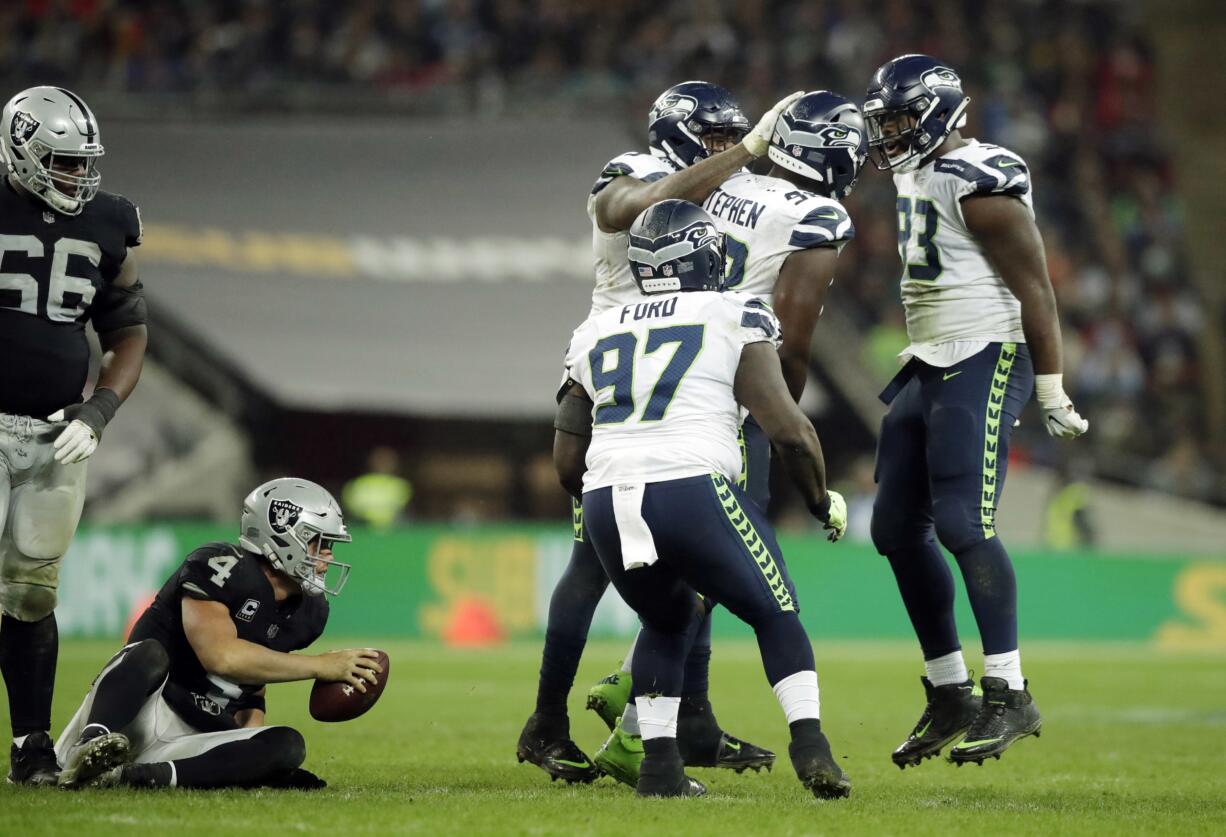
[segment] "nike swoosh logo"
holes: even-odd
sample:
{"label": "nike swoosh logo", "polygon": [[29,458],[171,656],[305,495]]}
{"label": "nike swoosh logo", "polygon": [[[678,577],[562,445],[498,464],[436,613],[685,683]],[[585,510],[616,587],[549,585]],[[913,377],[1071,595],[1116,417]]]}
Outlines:
{"label": "nike swoosh logo", "polygon": [[577,762],[560,759],[554,759],[555,763],[566,766],[583,769],[591,767],[590,763],[586,761],[582,762]]}
{"label": "nike swoosh logo", "polygon": [[967,741],[960,742],[957,746],[957,749],[967,749],[978,746],[997,742],[1001,740],[998,736],[997,738],[987,739],[967,742]]}
{"label": "nike swoosh logo", "polygon": [[998,168],[1002,169],[1012,167],[1020,167],[1024,164],[1018,161],[1007,161],[998,164]]}
{"label": "nike swoosh logo", "polygon": [[724,740],[724,745],[736,751],[741,751],[741,743],[735,743],[731,740]]}
{"label": "nike swoosh logo", "polygon": [[947,381],[956,376],[962,374],[963,369],[952,373],[947,373],[943,375],[943,381]]}
{"label": "nike swoosh logo", "polygon": [[828,220],[839,220],[840,216],[835,210],[826,210],[822,214],[818,214],[814,217],[821,219]]}
{"label": "nike swoosh logo", "polygon": [[916,732],[914,738],[922,738],[927,731],[930,727],[932,722],[930,720],[924,727]]}

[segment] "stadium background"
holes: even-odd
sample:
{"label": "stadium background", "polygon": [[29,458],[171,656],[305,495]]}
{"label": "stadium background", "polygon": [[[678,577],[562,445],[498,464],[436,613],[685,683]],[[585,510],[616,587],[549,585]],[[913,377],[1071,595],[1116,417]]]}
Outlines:
{"label": "stadium background", "polygon": [[[882,59],[916,49],[941,56],[961,72],[973,101],[968,133],[1018,150],[1033,166],[1037,208],[1065,326],[1068,389],[1093,429],[1073,444],[1051,441],[1028,412],[1016,436],[1000,529],[1018,554],[1024,628],[1044,637],[1129,639],[1226,649],[1226,416],[1222,280],[1221,114],[1188,96],[1213,64],[1212,40],[1190,34],[1222,16],[1210,3],[1042,2],[573,2],[514,0],[217,3],[27,0],[0,10],[0,73],[11,91],[36,82],[68,85],[92,103],[105,135],[104,185],[141,205],[147,238],[139,253],[152,310],[149,369],[92,461],[85,523],[65,563],[60,621],[66,635],[116,636],[130,611],[197,539],[231,536],[240,497],[259,479],[294,472],[341,493],[376,460],[408,483],[383,482],[374,492],[412,492],[394,524],[361,530],[349,555],[357,567],[350,590],[336,607],[337,630],[432,637],[468,632],[489,638],[535,635],[568,548],[567,504],[549,463],[551,399],[563,346],[588,307],[591,278],[584,196],[604,160],[644,143],[644,113],[658,91],[685,77],[726,83],[753,116],[790,89],[828,87],[857,99]],[[818,328],[805,407],[823,437],[834,481],[852,500],[852,544],[826,547],[782,481],[771,511],[803,590],[814,635],[885,638],[910,635],[886,569],[865,543],[879,390],[904,342],[890,180],[868,167],[848,204],[859,234],[841,259],[833,297]],[[632,631],[629,613],[606,601],[597,632]]]}

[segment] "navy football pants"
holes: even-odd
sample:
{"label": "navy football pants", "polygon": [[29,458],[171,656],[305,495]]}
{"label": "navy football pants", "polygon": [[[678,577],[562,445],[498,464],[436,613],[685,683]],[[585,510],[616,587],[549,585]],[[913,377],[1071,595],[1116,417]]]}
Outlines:
{"label": "navy football pants", "polygon": [[937,545],[938,540],[958,561],[987,654],[999,653],[1017,648],[1016,587],[1012,566],[995,532],[995,517],[1006,474],[1009,439],[1016,419],[1033,390],[1034,376],[1026,344],[997,343],[949,368],[938,368],[913,358],[882,396],[891,407],[883,420],[877,453],[876,475],[878,490],[873,510],[872,537],[878,552],[889,559],[910,617],[927,660],[960,649],[953,614],[954,583],[949,568]]}

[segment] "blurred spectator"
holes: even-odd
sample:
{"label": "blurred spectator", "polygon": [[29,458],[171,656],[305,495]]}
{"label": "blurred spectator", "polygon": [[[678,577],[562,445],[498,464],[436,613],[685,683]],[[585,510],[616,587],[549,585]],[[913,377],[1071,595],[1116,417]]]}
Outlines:
{"label": "blurred spectator", "polygon": [[343,486],[342,499],[344,511],[348,517],[379,529],[390,528],[402,518],[413,492],[411,483],[399,475],[400,467],[400,457],[394,449],[382,446],[372,449],[368,461],[369,472],[351,480]]}
{"label": "blurred spectator", "polygon": [[1091,493],[1086,481],[1089,475],[1088,464],[1083,459],[1074,458],[1065,460],[1056,471],[1056,482],[1044,509],[1043,536],[1044,545],[1051,549],[1061,551],[1093,547],[1096,539],[1089,499]]}

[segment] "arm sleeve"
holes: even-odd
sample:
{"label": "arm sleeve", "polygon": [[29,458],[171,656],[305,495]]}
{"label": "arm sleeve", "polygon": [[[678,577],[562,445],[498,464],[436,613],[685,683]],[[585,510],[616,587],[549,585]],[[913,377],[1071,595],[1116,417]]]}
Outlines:
{"label": "arm sleeve", "polygon": [[634,152],[630,152],[617,157],[607,163],[592,188],[591,194],[596,195],[617,177],[630,176],[648,182],[665,177],[669,172],[663,164],[650,155]]}
{"label": "arm sleeve", "polygon": [[793,228],[787,244],[787,250],[800,250],[818,247],[841,247],[854,238],[855,233],[854,226],[849,215],[841,205],[833,201],[828,201],[815,206],[801,208],[807,210]]}
{"label": "arm sleeve", "polygon": [[942,158],[935,161],[934,171],[948,176],[948,185],[955,201],[974,195],[992,195],[1023,196],[1030,192],[1030,177],[1028,167],[1020,157],[1004,149],[985,150],[983,157],[971,160],[956,158]]}

